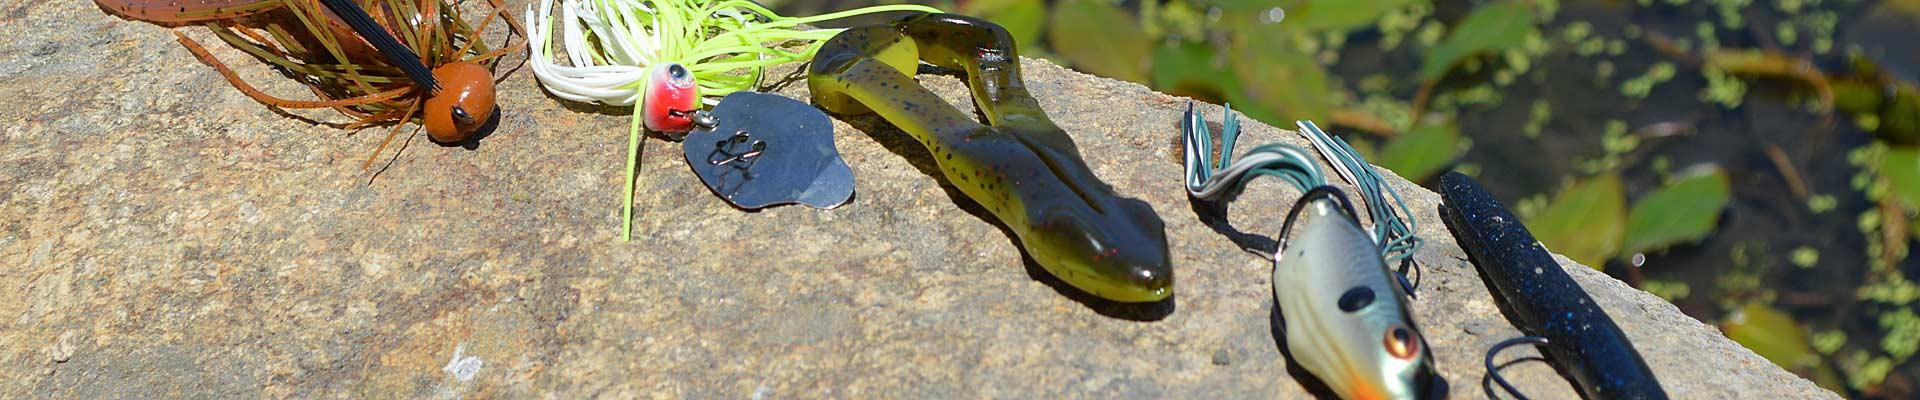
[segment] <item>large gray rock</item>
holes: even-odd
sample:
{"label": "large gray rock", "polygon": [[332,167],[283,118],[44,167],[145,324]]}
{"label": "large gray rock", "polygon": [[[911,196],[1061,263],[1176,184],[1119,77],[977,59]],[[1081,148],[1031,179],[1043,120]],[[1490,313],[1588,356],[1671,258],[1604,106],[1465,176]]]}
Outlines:
{"label": "large gray rock", "polygon": [[[646,146],[634,243],[616,239],[627,118],[624,111],[564,104],[539,92],[528,69],[515,71],[502,86],[503,125],[477,149],[441,148],[416,138],[376,177],[358,166],[385,134],[377,129],[353,134],[275,114],[237,92],[152,24],[125,22],[74,2],[22,2],[0,7],[9,33],[0,46],[0,222],[0,397],[515,396],[698,397],[869,397],[1309,398],[1302,374],[1290,373],[1273,336],[1267,262],[1242,247],[1266,247],[1295,191],[1270,181],[1258,182],[1219,225],[1203,223],[1180,187],[1176,119],[1187,101],[1029,59],[1026,79],[1056,122],[1070,130],[1098,173],[1125,194],[1149,201],[1166,221],[1179,282],[1172,312],[1094,302],[1025,265],[1009,233],[936,176],[928,154],[903,134],[872,119],[837,122],[837,144],[859,177],[857,200],[834,211],[785,206],[751,214],[732,209],[711,195],[683,165],[677,144],[653,141]],[[1668,389],[1679,398],[1830,397],[1660,300],[1584,267],[1562,261],[1633,339]],[[1417,257],[1427,272],[1414,310],[1455,397],[1481,397],[1482,351],[1516,334],[1435,214],[1438,196],[1395,177],[1392,184],[1411,201],[1429,244]],[[1545,363],[1530,362],[1508,370],[1520,385],[1538,398],[1574,398],[1573,389]],[[304,90],[222,44],[213,50],[268,92],[299,96]],[[1251,123],[1245,143],[1303,140],[1286,131]],[[925,80],[959,107],[969,107],[963,87],[948,77]],[[340,123],[336,113],[295,111],[305,118]],[[803,98],[804,84],[780,92]],[[1217,121],[1218,106],[1200,107]]]}

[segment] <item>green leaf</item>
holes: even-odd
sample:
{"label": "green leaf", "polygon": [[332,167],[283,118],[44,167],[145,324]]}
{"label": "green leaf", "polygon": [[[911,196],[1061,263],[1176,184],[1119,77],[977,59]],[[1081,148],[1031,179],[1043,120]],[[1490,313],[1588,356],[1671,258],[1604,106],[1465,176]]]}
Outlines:
{"label": "green leaf", "polygon": [[1004,27],[1014,39],[1017,47],[1028,48],[1039,45],[1038,41],[1047,16],[1045,4],[1039,0],[976,0],[966,2],[961,8],[962,13],[986,19]]}
{"label": "green leaf", "polygon": [[1307,31],[1346,30],[1371,24],[1387,12],[1412,3],[1416,0],[1309,0],[1302,6],[1285,9],[1289,13],[1283,23],[1290,24],[1295,28]]}
{"label": "green leaf", "polygon": [[1910,209],[1920,205],[1920,151],[1912,147],[1891,147],[1880,158],[1877,169],[1882,177],[1887,180],[1891,194],[1895,195],[1906,204]]}
{"label": "green leaf", "polygon": [[1734,312],[1719,325],[1726,336],[1780,367],[1816,381],[1820,386],[1837,391],[1843,388],[1838,375],[1820,359],[1803,328],[1789,316],[1782,312],[1762,304],[1749,304]]}
{"label": "green leaf", "polygon": [[1444,76],[1455,64],[1468,57],[1492,51],[1504,50],[1521,46],[1528,34],[1535,31],[1532,8],[1527,1],[1510,0],[1484,5],[1478,8],[1452,28],[1450,34],[1437,45],[1427,50],[1419,74],[1423,81],[1434,81]]}
{"label": "green leaf", "polygon": [[1048,36],[1052,50],[1068,60],[1075,69],[1096,75],[1134,82],[1144,82],[1146,78],[1145,69],[1150,49],[1150,40],[1134,17],[1113,4],[1092,0],[1071,0],[1058,4],[1050,17]]}
{"label": "green leaf", "polygon": [[1459,147],[1460,134],[1456,128],[1448,124],[1421,126],[1399,136],[1387,144],[1377,160],[1383,166],[1414,182],[1423,181],[1454,161]]}
{"label": "green leaf", "polygon": [[1605,261],[1617,255],[1625,228],[1624,190],[1617,175],[1607,173],[1576,184],[1559,193],[1546,207],[1526,223],[1529,228],[1541,242],[1551,250],[1595,269],[1603,269]]}
{"label": "green leaf", "polygon": [[1716,166],[1698,170],[1673,182],[1669,185],[1646,195],[1633,205],[1629,218],[1623,254],[1630,254],[1662,249],[1679,243],[1698,241],[1713,232],[1721,213],[1730,199],[1730,184],[1724,171]]}
{"label": "green leaf", "polygon": [[1292,120],[1316,118],[1324,118],[1341,95],[1330,90],[1327,72],[1312,56],[1286,44],[1291,41],[1282,39],[1290,34],[1275,27],[1241,26],[1228,52],[1231,71],[1242,84],[1240,90],[1228,93],[1228,99],[1237,105],[1246,104],[1245,112],[1259,120],[1276,125],[1290,125]]}
{"label": "green leaf", "polygon": [[1153,56],[1152,85],[1158,91],[1178,96],[1185,96],[1220,102],[1227,91],[1239,88],[1240,84],[1225,64],[1225,59],[1221,57],[1208,44],[1193,42],[1180,43],[1157,47]]}

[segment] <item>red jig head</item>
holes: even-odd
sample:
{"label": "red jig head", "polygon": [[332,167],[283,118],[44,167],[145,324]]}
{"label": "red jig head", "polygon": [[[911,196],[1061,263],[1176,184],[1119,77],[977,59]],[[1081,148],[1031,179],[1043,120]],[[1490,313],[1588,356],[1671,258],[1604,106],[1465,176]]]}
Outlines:
{"label": "red jig head", "polygon": [[690,71],[679,63],[666,63],[655,67],[651,73],[642,98],[643,123],[647,129],[658,132],[681,134],[693,130],[693,115],[700,110],[701,105],[698,87]]}

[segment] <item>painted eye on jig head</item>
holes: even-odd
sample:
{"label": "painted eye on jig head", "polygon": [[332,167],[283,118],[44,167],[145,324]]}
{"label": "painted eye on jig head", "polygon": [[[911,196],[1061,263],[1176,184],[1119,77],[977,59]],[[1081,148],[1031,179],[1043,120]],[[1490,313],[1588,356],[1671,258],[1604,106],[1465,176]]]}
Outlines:
{"label": "painted eye on jig head", "polygon": [[422,115],[427,132],[432,139],[441,143],[457,143],[470,137],[496,112],[495,93],[491,72],[478,64],[457,61],[437,68],[433,72],[441,86],[440,90],[426,99]]}
{"label": "painted eye on jig head", "polygon": [[654,68],[643,94],[641,111],[644,125],[647,129],[658,132],[683,133],[693,129],[693,114],[700,109],[700,98],[697,84],[691,72],[679,63],[665,63]]}

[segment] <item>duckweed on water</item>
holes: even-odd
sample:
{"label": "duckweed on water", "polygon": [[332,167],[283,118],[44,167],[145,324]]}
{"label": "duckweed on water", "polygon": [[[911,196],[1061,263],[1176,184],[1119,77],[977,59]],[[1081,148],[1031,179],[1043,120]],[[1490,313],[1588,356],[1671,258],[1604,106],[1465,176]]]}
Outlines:
{"label": "duckweed on water", "polygon": [[1687,297],[1691,294],[1690,286],[1685,282],[1679,281],[1647,280],[1642,283],[1641,289],[1644,290],[1670,302],[1678,301]]}
{"label": "duckweed on water", "polygon": [[1832,210],[1837,207],[1838,203],[1837,198],[1831,195],[1819,194],[1814,194],[1807,199],[1807,206],[1811,212],[1818,214],[1825,213]]}
{"label": "duckweed on water", "polygon": [[1792,22],[1786,21],[1782,21],[1776,24],[1774,33],[1776,39],[1781,45],[1788,46],[1794,45],[1797,40],[1797,32]]}
{"label": "duckweed on water", "polygon": [[1712,68],[1704,68],[1700,71],[1707,81],[1707,86],[1700,91],[1699,98],[1704,101],[1720,105],[1725,108],[1730,109],[1737,108],[1745,97],[1747,90],[1746,83],[1720,70]]}
{"label": "duckweed on water", "polygon": [[1790,258],[1792,264],[1801,268],[1810,268],[1816,266],[1819,260],[1819,251],[1813,247],[1807,246],[1800,246],[1792,251]]}
{"label": "duckweed on water", "polygon": [[1920,315],[1916,315],[1911,308],[1902,308],[1893,312],[1880,314],[1880,326],[1888,331],[1880,343],[1882,347],[1895,362],[1903,362],[1909,359],[1920,347]]}
{"label": "duckweed on water", "polygon": [[1551,117],[1551,104],[1545,99],[1537,99],[1532,102],[1529,111],[1529,118],[1527,122],[1523,127],[1523,133],[1530,138],[1538,138],[1547,123]]}
{"label": "duckweed on water", "polygon": [[1621,84],[1621,92],[1628,97],[1635,99],[1645,99],[1657,85],[1672,80],[1676,71],[1675,66],[1668,62],[1661,62],[1653,65],[1642,75],[1628,80]]}
{"label": "duckweed on water", "polygon": [[1712,23],[1703,21],[1696,24],[1694,33],[1701,42],[1701,50],[1710,52],[1719,48],[1716,30]]}
{"label": "duckweed on water", "polygon": [[1846,343],[1847,339],[1845,332],[1837,330],[1828,330],[1814,334],[1811,338],[1811,343],[1815,350],[1824,355],[1830,355],[1834,354]]}
{"label": "duckweed on water", "polygon": [[1711,0],[1715,8],[1719,15],[1722,26],[1728,29],[1741,29],[1745,27],[1744,15],[1743,10],[1751,4],[1751,0]]}

